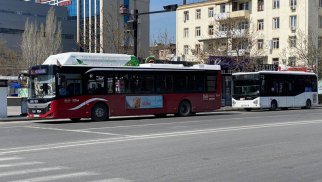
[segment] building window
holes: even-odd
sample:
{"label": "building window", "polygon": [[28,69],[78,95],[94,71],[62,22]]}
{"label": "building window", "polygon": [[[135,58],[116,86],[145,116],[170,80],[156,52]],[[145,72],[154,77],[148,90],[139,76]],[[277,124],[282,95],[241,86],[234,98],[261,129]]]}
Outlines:
{"label": "building window", "polygon": [[322,0],[319,0],[319,7],[322,7]]}
{"label": "building window", "polygon": [[239,29],[242,30],[248,29],[248,21],[243,21],[239,22]]}
{"label": "building window", "polygon": [[212,7],[208,8],[208,17],[214,17],[214,9],[215,8]]}
{"label": "building window", "polygon": [[187,38],[189,37],[189,29],[188,28],[184,28],[184,37]]}
{"label": "building window", "polygon": [[257,47],[259,51],[260,50],[263,49],[264,45],[264,40],[262,39],[258,39],[257,43]]}
{"label": "building window", "polygon": [[258,26],[257,24],[258,30],[263,30],[264,28],[264,21],[265,20],[262,19],[258,20],[258,24],[257,22]]}
{"label": "building window", "polygon": [[197,9],[196,12],[196,19],[201,19],[201,9]]}
{"label": "building window", "polygon": [[220,7],[220,13],[225,13],[226,12],[225,9],[225,4],[221,4]]}
{"label": "building window", "polygon": [[322,37],[320,35],[318,38],[318,48],[321,48],[322,46]]}
{"label": "building window", "polygon": [[241,10],[249,10],[249,6],[248,2],[244,2],[246,3],[240,3],[238,8],[239,12]]}
{"label": "building window", "polygon": [[212,51],[214,47],[214,43],[209,43],[208,46],[208,51]]}
{"label": "building window", "polygon": [[296,65],[296,57],[289,57],[288,60],[288,66],[295,67]]}
{"label": "building window", "polygon": [[189,54],[189,46],[188,45],[184,45],[184,54],[187,55]]}
{"label": "building window", "polygon": [[201,53],[201,49],[200,44],[196,44],[195,47],[196,54],[200,54]]}
{"label": "building window", "polygon": [[289,46],[292,48],[296,47],[296,36],[290,36],[289,39]]}
{"label": "building window", "polygon": [[279,58],[273,58],[272,61],[273,64],[275,65],[279,65]]}
{"label": "building window", "polygon": [[264,11],[264,0],[258,0],[258,11]]}
{"label": "building window", "polygon": [[279,17],[275,18],[273,18],[273,29],[279,29],[280,25]]}
{"label": "building window", "polygon": [[293,11],[294,10],[296,9],[297,1],[295,0],[290,0],[290,7]]}
{"label": "building window", "polygon": [[290,16],[290,27],[292,31],[296,29],[297,21],[297,16],[293,15],[295,16]]}
{"label": "building window", "polygon": [[280,7],[280,0],[273,0],[273,9],[279,9]]}
{"label": "building window", "polygon": [[184,11],[184,22],[188,21],[189,19],[189,11]]}
{"label": "building window", "polygon": [[196,27],[195,29],[195,33],[196,37],[202,36],[201,35],[201,27]]}
{"label": "building window", "polygon": [[208,28],[208,34],[210,35],[214,35],[214,26],[213,25],[209,25]]}
{"label": "building window", "polygon": [[273,49],[279,49],[279,38],[273,38]]}
{"label": "building window", "polygon": [[319,28],[322,28],[322,16],[320,14],[319,19],[318,21],[320,22],[318,22]]}
{"label": "building window", "polygon": [[220,24],[219,29],[219,31],[228,31],[228,28],[226,24]]}

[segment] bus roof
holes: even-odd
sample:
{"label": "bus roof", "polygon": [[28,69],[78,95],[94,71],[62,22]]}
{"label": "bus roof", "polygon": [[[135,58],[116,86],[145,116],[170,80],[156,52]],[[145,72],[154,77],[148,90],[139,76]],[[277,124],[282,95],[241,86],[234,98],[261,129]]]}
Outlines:
{"label": "bus roof", "polygon": [[199,64],[191,66],[185,66],[182,64],[161,64],[147,63],[145,64],[140,64],[140,67],[143,68],[154,68],[177,69],[192,69],[209,70],[219,70],[221,69],[220,65],[213,65]]}
{"label": "bus roof", "polygon": [[76,65],[95,66],[123,66],[130,61],[132,56],[131,55],[123,54],[115,54],[97,53],[93,53],[73,52],[66,52],[68,53],[63,53],[49,56],[42,65],[56,65],[60,66],[71,65]]}
{"label": "bus roof", "polygon": [[311,72],[294,71],[293,71],[260,71],[256,72],[245,72],[233,73],[233,75],[238,75],[253,74],[286,74],[301,75],[315,75],[315,73]]}

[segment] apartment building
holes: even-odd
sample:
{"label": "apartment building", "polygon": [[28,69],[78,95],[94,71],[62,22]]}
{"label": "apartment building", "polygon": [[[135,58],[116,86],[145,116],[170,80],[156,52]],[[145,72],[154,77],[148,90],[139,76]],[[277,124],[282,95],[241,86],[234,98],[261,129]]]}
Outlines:
{"label": "apartment building", "polygon": [[[198,53],[203,52],[208,52],[207,56],[236,56],[238,50],[238,55],[248,54],[259,58],[261,64],[273,64],[297,66],[303,66],[307,63],[296,55],[294,48],[299,42],[303,43],[311,37],[312,44],[320,48],[322,45],[322,0],[210,0],[206,2],[184,5],[179,7],[176,14],[177,24],[176,36],[177,54],[182,60],[191,61],[197,61],[201,59]],[[251,48],[244,44],[233,39],[242,38],[237,35],[231,36],[237,32],[241,37],[246,30],[253,40]],[[228,23],[234,21],[236,31],[229,31]],[[211,49],[215,49],[215,52],[210,52]],[[219,41],[229,39],[229,41]],[[234,45],[235,42],[240,45]]]}

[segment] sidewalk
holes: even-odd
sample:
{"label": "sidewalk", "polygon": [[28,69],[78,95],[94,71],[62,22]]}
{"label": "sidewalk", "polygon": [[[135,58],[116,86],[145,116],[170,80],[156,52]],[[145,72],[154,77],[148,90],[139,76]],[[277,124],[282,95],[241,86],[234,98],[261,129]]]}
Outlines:
{"label": "sidewalk", "polygon": [[7,118],[0,118],[0,122],[11,121],[16,121],[31,120],[25,116],[21,116],[21,106],[8,106],[7,109]]}

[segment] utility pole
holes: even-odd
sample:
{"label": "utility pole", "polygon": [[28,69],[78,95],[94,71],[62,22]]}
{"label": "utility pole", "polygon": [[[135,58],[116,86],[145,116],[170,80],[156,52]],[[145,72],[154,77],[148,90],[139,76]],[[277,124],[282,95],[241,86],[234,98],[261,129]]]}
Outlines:
{"label": "utility pole", "polygon": [[[178,5],[177,4],[173,4],[171,5],[163,6],[164,10],[149,12],[139,13],[137,9],[132,10],[131,14],[133,19],[127,22],[128,23],[128,27],[133,31],[133,44],[134,42],[133,49],[134,55],[137,56],[138,52],[138,45],[137,47],[138,41],[138,19],[140,15],[144,15],[160,13],[175,11],[178,7]],[[120,7],[120,13],[124,15],[129,15],[126,10],[125,7]]]}

